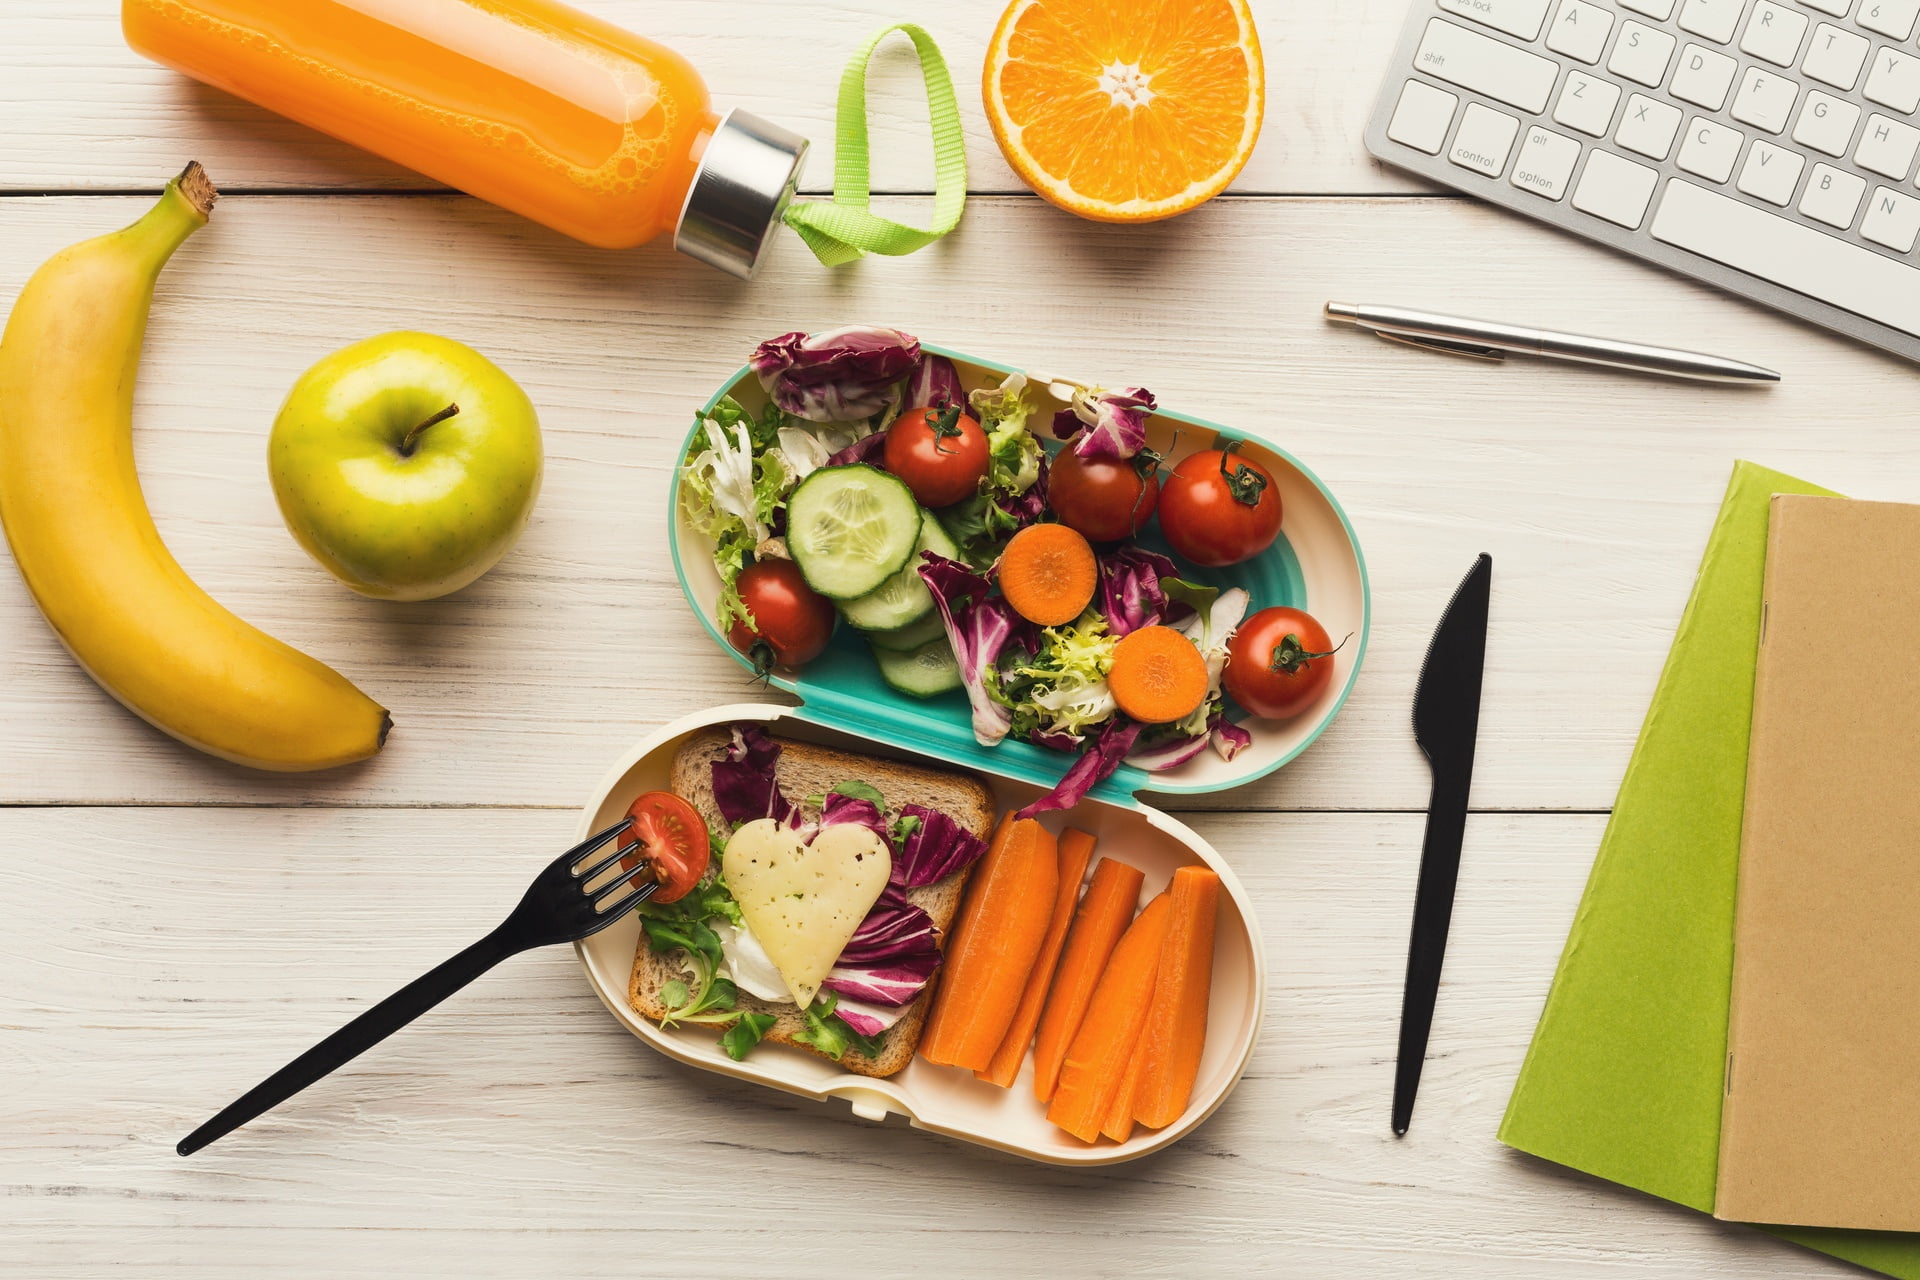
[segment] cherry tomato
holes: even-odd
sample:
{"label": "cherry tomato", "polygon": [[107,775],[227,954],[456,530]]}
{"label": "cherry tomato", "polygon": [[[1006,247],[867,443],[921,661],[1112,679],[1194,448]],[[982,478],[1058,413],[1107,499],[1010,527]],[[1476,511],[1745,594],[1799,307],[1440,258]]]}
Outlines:
{"label": "cherry tomato", "polygon": [[775,666],[797,668],[818,657],[831,639],[837,615],[832,603],[809,586],[793,561],[782,559],[762,559],[744,569],[736,578],[736,588],[754,624],[750,627],[745,620],[735,620],[727,637],[735,649],[751,658],[757,672],[764,675]]}
{"label": "cherry tomato", "polygon": [[1307,613],[1293,608],[1271,607],[1253,614],[1242,623],[1230,640],[1223,681],[1226,691],[1246,710],[1261,718],[1284,719],[1299,715],[1317,702],[1332,680],[1335,650],[1324,627]]}
{"label": "cherry tomato", "polygon": [[948,506],[975,495],[990,466],[987,438],[976,420],[960,412],[958,406],[939,407],[923,406],[906,410],[888,428],[883,454],[886,469],[906,483],[922,506],[932,508]]}
{"label": "cherry tomato", "polygon": [[669,791],[653,791],[639,795],[628,811],[635,824],[618,838],[619,849],[639,848],[639,855],[621,858],[621,868],[630,871],[644,859],[660,885],[650,900],[663,903],[677,901],[693,889],[704,876],[710,863],[711,849],[707,826],[690,802]]}
{"label": "cherry tomato", "polygon": [[1068,447],[1054,456],[1048,474],[1047,501],[1059,521],[1096,543],[1117,541],[1136,535],[1153,517],[1161,494],[1156,459],[1144,454],[1128,460],[1083,459]]}
{"label": "cherry tomato", "polygon": [[1238,455],[1230,444],[1227,450],[1203,450],[1181,460],[1164,486],[1159,505],[1161,529],[1176,552],[1197,565],[1216,567],[1242,562],[1262,552],[1274,542],[1282,523],[1282,504],[1271,474],[1262,465]]}

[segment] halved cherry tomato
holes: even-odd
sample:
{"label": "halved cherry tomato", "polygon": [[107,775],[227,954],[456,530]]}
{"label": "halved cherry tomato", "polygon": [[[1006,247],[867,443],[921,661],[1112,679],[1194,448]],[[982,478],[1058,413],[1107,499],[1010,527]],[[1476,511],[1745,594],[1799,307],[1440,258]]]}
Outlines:
{"label": "halved cherry tomato", "polygon": [[1282,523],[1282,505],[1271,474],[1258,463],[1238,455],[1232,443],[1225,449],[1199,451],[1181,460],[1165,484],[1158,506],[1162,530],[1175,552],[1198,565],[1216,567],[1242,562],[1262,552],[1275,541]]}
{"label": "halved cherry tomato", "polygon": [[976,420],[960,412],[959,406],[936,407],[922,406],[906,410],[888,427],[883,454],[886,469],[907,484],[923,507],[934,508],[955,504],[975,495],[990,466],[987,438]]}
{"label": "halved cherry tomato", "polygon": [[1153,518],[1161,491],[1157,470],[1157,458],[1144,454],[1126,460],[1082,458],[1069,447],[1060,451],[1053,459],[1048,474],[1047,502],[1060,522],[1094,542],[1114,542],[1136,535]]}
{"label": "halved cherry tomato", "polygon": [[676,901],[691,891],[705,875],[712,855],[707,826],[691,803],[670,791],[653,791],[639,795],[628,811],[635,824],[618,838],[618,848],[640,848],[640,855],[621,858],[621,869],[631,870],[644,860],[661,887],[651,896],[653,901],[665,903]]}
{"label": "halved cherry tomato", "polygon": [[1256,716],[1277,720],[1294,717],[1314,706],[1332,680],[1334,647],[1324,627],[1309,614],[1293,608],[1269,607],[1249,616],[1231,636],[1223,679],[1225,689],[1239,705]]}
{"label": "halved cherry tomato", "polygon": [[729,644],[750,657],[757,672],[764,676],[775,666],[797,668],[819,656],[832,637],[837,614],[831,602],[809,587],[797,566],[790,560],[765,558],[743,569],[736,579],[736,588],[754,624],[736,619],[729,631]]}

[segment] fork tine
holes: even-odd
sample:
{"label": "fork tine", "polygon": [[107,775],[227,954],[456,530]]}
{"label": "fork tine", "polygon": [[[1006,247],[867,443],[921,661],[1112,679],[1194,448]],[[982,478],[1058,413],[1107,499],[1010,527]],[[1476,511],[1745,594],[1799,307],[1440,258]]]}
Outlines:
{"label": "fork tine", "polygon": [[[570,867],[576,866],[581,860],[628,830],[632,827],[634,819],[630,815],[615,824],[591,836],[562,855],[562,860]],[[601,863],[602,869],[607,864]]]}
{"label": "fork tine", "polygon": [[[588,895],[590,904],[597,910],[615,911],[651,896],[658,889],[658,880],[650,880],[645,884],[635,885],[635,878],[649,873],[649,868],[644,861],[641,865],[620,874],[606,885]],[[637,891],[632,897],[625,899],[617,906],[611,905],[614,896],[622,890],[634,887]]]}
{"label": "fork tine", "polygon": [[[583,870],[577,870],[574,874],[579,883],[584,886],[626,856],[638,856],[639,845],[631,845],[624,848],[616,848],[612,853]],[[640,865],[646,865],[643,858]]]}

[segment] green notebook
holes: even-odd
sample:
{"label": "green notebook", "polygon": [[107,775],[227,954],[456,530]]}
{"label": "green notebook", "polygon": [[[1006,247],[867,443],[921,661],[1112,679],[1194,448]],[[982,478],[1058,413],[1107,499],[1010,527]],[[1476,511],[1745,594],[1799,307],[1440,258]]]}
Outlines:
{"label": "green notebook", "polygon": [[[1734,474],[1602,842],[1541,1018],[1498,1136],[1518,1149],[1702,1211],[1713,1210],[1733,952],[1735,888],[1771,494],[1830,494],[1830,490],[1742,461]],[[1787,1239],[1905,1280],[1920,1280],[1920,1235],[1799,1228],[1768,1228]]]}

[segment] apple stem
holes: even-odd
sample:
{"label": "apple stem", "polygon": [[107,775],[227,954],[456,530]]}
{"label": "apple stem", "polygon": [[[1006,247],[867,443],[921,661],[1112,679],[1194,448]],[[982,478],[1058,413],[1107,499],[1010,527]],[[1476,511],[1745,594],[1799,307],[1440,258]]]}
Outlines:
{"label": "apple stem", "polygon": [[458,414],[460,410],[457,404],[450,404],[411,429],[399,445],[399,452],[402,457],[410,457],[414,452],[418,438],[427,429]]}

